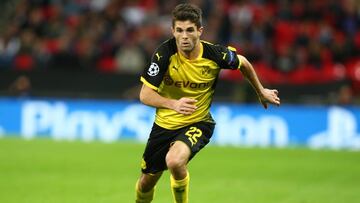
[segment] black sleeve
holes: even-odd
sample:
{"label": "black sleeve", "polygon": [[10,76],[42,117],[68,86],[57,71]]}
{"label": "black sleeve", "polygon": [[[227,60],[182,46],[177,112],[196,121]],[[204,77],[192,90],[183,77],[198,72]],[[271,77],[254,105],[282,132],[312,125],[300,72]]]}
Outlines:
{"label": "black sleeve", "polygon": [[240,62],[236,52],[236,49],[231,47],[227,47],[219,45],[215,45],[206,43],[204,43],[204,57],[209,59],[215,61],[221,69],[238,69],[240,64]]}
{"label": "black sleeve", "polygon": [[153,54],[151,60],[151,62],[144,70],[141,77],[141,81],[146,85],[153,89],[157,90],[163,79],[164,75],[168,69],[170,56],[173,54],[172,44],[172,40],[169,40],[165,42],[159,47],[156,50]]}

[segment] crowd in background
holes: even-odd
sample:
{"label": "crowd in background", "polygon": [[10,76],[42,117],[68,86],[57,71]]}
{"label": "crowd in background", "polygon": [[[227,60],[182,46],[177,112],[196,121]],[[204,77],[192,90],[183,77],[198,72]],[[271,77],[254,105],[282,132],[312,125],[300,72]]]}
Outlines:
{"label": "crowd in background", "polygon": [[[70,69],[74,71],[96,71],[118,73],[130,73],[139,74],[147,64],[153,52],[160,43],[171,36],[171,11],[175,5],[185,1],[173,0],[20,0],[5,27],[0,34],[0,69],[11,68],[21,70],[44,69]],[[333,79],[333,70],[340,69],[340,73],[335,70],[335,76],[360,65],[360,2],[355,0],[224,0],[220,1],[212,0],[189,0],[203,9],[203,23],[205,30],[201,39],[208,41],[233,46],[242,54],[246,56],[259,70],[260,74],[268,75],[270,81],[283,80],[287,78],[303,80],[305,75],[314,74],[310,79],[321,80],[322,75],[326,79]],[[299,75],[292,74],[299,70],[308,70]],[[324,76],[329,71],[329,78]],[[232,74],[223,76],[231,78]]]}

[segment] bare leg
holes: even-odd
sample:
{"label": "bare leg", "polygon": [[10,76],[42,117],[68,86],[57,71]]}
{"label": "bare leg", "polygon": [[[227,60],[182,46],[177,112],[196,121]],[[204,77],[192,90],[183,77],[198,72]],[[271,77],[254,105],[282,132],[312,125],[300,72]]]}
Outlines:
{"label": "bare leg", "polygon": [[155,187],[155,186],[157,182],[160,178],[162,174],[162,172],[158,172],[160,173],[152,174],[146,174],[142,173],[139,179],[136,184],[136,203],[150,203],[152,200],[154,195]]}
{"label": "bare leg", "polygon": [[139,190],[142,192],[147,192],[154,188],[157,182],[160,178],[162,174],[162,172],[158,172],[160,173],[152,174],[146,174],[142,173],[139,180],[138,184],[139,186]]}
{"label": "bare leg", "polygon": [[184,179],[187,175],[187,165],[190,154],[191,153],[189,147],[184,143],[180,141],[176,141],[171,147],[166,157],[166,162],[167,166],[171,173],[174,178],[174,179],[179,180]]}
{"label": "bare leg", "polygon": [[180,141],[176,141],[167,154],[166,159],[167,166],[171,174],[170,180],[171,184],[172,193],[174,198],[174,203],[188,203],[189,183],[189,177],[187,167],[188,160],[190,156],[190,150],[188,146],[184,143]]}

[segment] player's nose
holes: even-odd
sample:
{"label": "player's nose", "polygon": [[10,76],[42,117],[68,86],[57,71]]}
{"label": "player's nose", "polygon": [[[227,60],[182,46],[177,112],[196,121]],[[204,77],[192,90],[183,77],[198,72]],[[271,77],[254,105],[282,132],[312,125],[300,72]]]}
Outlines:
{"label": "player's nose", "polygon": [[188,38],[188,34],[185,32],[184,31],[181,35],[182,39],[187,39]]}

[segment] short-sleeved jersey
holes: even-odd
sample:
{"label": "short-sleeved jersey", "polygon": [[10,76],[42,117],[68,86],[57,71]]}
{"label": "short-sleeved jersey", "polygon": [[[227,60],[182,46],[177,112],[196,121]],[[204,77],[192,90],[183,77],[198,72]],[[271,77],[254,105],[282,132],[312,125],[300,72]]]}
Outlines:
{"label": "short-sleeved jersey", "polygon": [[218,75],[221,69],[240,69],[241,62],[234,48],[211,44],[207,42],[201,41],[200,46],[201,50],[199,56],[195,59],[191,60],[184,57],[177,49],[175,38],[171,38],[163,43],[153,54],[150,66],[145,68],[140,80],[146,85],[159,93],[163,97],[174,99],[179,99],[183,97],[192,98],[198,101],[194,104],[198,107],[192,115],[183,115],[171,109],[161,108],[157,108],[156,112],[155,123],[160,126],[167,129],[177,129],[193,123],[202,121],[209,122],[214,122],[210,114],[210,108]]}

